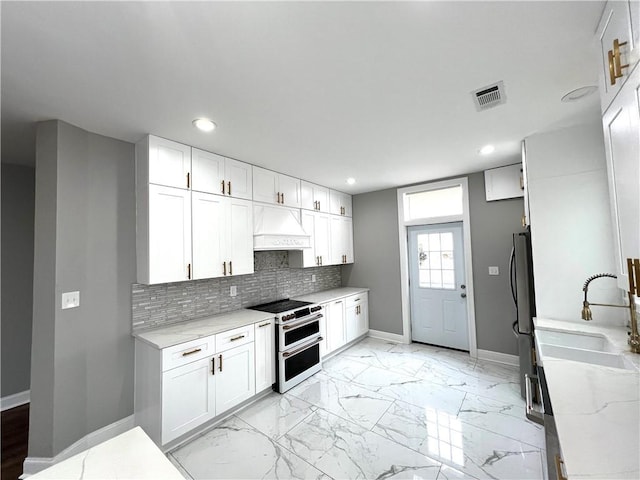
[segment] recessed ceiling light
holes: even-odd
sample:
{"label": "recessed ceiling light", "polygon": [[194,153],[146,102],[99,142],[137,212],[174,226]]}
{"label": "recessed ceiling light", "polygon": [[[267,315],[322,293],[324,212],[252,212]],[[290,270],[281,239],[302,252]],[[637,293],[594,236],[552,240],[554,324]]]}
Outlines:
{"label": "recessed ceiling light", "polygon": [[495,151],[495,147],[492,145],[484,145],[479,151],[480,154],[484,155],[488,155],[494,152]]}
{"label": "recessed ceiling light", "polygon": [[216,127],[216,124],[212,121],[208,119],[204,118],[198,118],[193,120],[193,125],[200,130],[205,132],[209,132],[213,131]]}
{"label": "recessed ceiling light", "polygon": [[566,103],[569,102],[573,102],[579,100],[596,92],[598,88],[595,86],[584,86],[569,92],[562,97],[561,101]]}
{"label": "recessed ceiling light", "polygon": [[347,177],[346,183],[350,185],[352,185],[356,183],[356,182],[355,178],[351,177],[349,177],[348,179]]}

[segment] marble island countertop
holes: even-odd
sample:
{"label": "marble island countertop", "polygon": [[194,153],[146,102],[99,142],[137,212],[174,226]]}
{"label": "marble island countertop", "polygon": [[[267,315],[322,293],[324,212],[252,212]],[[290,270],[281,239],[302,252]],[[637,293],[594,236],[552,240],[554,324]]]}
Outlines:
{"label": "marble island countertop", "polygon": [[623,369],[609,367],[545,356],[541,359],[543,364],[566,473],[569,479],[640,479],[640,355],[631,353],[627,344],[627,328],[537,318],[534,326],[539,329],[598,334],[603,335],[614,346],[614,353],[622,353],[631,368]]}

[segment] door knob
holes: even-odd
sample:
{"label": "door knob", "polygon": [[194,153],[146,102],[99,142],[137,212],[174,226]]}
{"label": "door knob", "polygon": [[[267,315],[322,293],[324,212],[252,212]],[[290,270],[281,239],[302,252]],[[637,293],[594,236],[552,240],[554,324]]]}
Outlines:
{"label": "door knob", "polygon": [[466,285],[464,284],[463,284],[459,287],[462,289],[466,289]]}
{"label": "door knob", "polygon": [[462,292],[464,293],[460,293],[462,294],[460,295],[462,298],[466,298],[467,294],[466,296],[466,293]]}

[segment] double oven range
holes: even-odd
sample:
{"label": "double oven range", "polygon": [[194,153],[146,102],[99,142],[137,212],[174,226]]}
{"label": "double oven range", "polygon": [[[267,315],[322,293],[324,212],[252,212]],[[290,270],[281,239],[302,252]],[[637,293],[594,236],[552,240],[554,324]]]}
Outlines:
{"label": "double oven range", "polygon": [[277,354],[276,365],[276,390],[281,394],[321,370],[320,344],[323,339],[320,333],[320,320],[323,316],[321,306],[314,303],[286,299],[254,306],[248,308],[256,310],[275,314],[275,341]]}

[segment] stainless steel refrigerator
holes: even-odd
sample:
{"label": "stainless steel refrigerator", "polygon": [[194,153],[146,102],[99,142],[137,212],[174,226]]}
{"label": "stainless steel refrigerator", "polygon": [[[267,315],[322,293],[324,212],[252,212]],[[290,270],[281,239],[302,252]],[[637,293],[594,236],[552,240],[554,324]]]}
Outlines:
{"label": "stainless steel refrigerator", "polygon": [[510,262],[510,278],[512,296],[516,307],[517,317],[512,326],[513,331],[517,338],[519,355],[521,394],[525,399],[525,374],[531,376],[535,375],[534,359],[533,318],[536,314],[533,269],[530,231],[513,233],[513,245]]}

